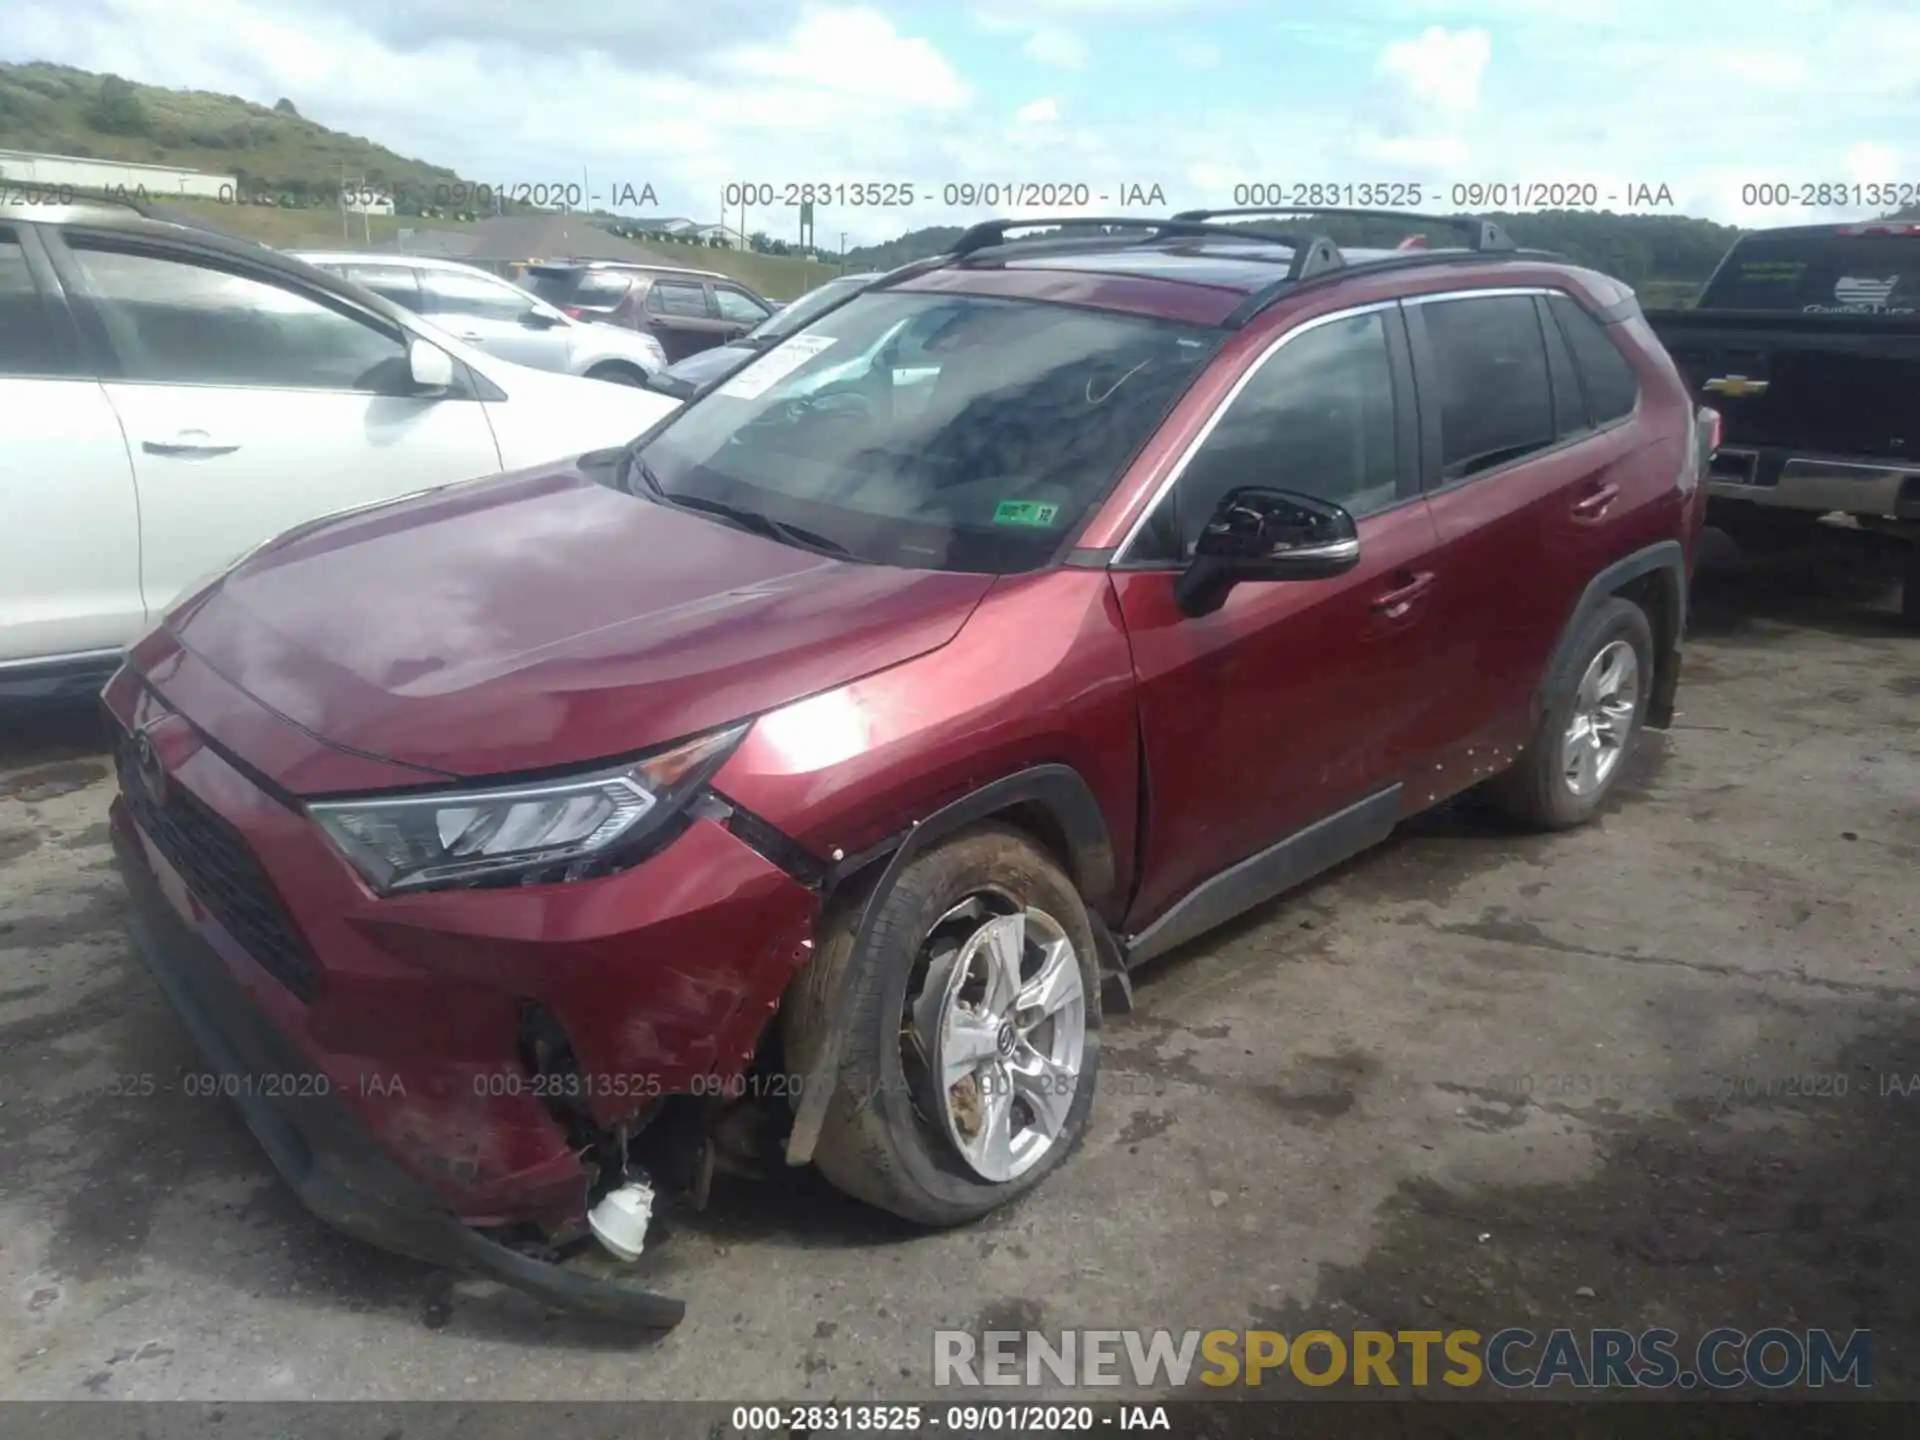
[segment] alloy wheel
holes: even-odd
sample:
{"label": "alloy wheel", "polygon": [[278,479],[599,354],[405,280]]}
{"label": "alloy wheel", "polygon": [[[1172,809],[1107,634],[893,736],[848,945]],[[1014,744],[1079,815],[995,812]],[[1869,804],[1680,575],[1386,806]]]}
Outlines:
{"label": "alloy wheel", "polygon": [[1082,1081],[1087,1002],[1079,957],[1064,927],[1050,914],[993,891],[967,897],[942,916],[924,946],[924,981],[908,1008],[903,1031],[903,1059],[909,1060],[919,1107],[969,1170],[990,1184],[1012,1181],[1041,1161],[1062,1137]]}
{"label": "alloy wheel", "polygon": [[1561,741],[1562,773],[1572,794],[1585,798],[1605,787],[1623,759],[1638,707],[1640,666],[1634,647],[1625,639],[1616,639],[1600,649],[1587,666],[1577,690],[1573,711]]}

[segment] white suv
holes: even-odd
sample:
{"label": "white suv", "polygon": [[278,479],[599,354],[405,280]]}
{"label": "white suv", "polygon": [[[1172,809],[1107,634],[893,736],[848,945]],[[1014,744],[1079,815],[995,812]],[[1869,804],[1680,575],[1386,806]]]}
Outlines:
{"label": "white suv", "polygon": [[45,693],[92,682],[186,586],[278,532],[322,514],[627,442],[677,405],[651,391],[542,372],[486,355],[360,287],[256,243],[102,204],[0,206],[0,405],[7,445],[0,490],[0,697]]}
{"label": "white suv", "polygon": [[301,251],[296,257],[346,278],[427,319],[470,345],[518,364],[617,383],[641,385],[666,369],[667,359],[658,340],[642,331],[578,320],[521,287],[478,268],[455,261],[397,254]]}

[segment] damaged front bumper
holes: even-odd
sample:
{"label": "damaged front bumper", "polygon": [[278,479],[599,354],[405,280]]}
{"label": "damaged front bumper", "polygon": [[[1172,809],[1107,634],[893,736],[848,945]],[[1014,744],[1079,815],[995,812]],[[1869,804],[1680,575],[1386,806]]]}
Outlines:
{"label": "damaged front bumper", "polygon": [[116,802],[112,831],[117,858],[131,897],[129,928],[136,948],[186,1026],[223,1092],[233,1099],[275,1166],[306,1206],[327,1223],[372,1245],[444,1267],[481,1274],[560,1309],[648,1330],[670,1329],[684,1318],[685,1302],[615,1281],[585,1275],[513,1248],[464,1222],[430,1190],[388,1157],[325,1086],[290,1083],[289,1077],[315,1074],[312,1065],[253,1005],[214,950],[177,915],[148,864],[124,807]]}

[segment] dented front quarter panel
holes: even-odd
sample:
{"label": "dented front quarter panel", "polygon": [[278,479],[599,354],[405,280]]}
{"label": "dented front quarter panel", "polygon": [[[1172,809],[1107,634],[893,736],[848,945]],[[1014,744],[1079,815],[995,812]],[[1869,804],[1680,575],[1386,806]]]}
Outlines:
{"label": "dented front quarter panel", "polygon": [[883,844],[951,800],[1033,765],[1067,764],[1087,782],[1109,827],[1121,891],[1132,873],[1139,777],[1138,732],[1129,648],[1113,589],[1104,569],[1067,568],[998,580],[960,633],[941,649],[763,715],[712,782],[715,790],[779,829],[817,859],[831,864]]}

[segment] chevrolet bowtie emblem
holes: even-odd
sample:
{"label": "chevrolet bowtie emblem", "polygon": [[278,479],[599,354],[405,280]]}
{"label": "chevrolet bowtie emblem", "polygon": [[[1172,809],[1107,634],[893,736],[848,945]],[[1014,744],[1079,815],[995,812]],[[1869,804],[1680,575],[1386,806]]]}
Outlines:
{"label": "chevrolet bowtie emblem", "polygon": [[1703,390],[1735,398],[1761,395],[1767,391],[1770,382],[1735,374],[1710,378],[1704,382]]}

